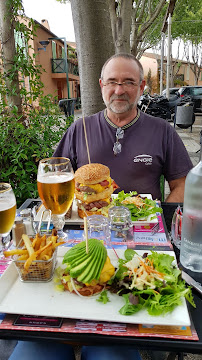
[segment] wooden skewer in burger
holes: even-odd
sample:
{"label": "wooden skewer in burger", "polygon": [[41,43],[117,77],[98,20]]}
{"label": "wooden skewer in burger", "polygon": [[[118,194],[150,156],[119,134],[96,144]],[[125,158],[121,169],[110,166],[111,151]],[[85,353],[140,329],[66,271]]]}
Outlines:
{"label": "wooden skewer in burger", "polygon": [[110,171],[108,167],[102,164],[96,163],[91,163],[86,128],[84,115],[83,118],[83,125],[85,137],[88,159],[89,164],[80,167],[75,173],[75,196],[77,200],[78,210],[78,214],[80,218],[96,214],[97,215],[103,215],[108,216],[108,211],[109,205],[111,201],[111,195],[118,187],[114,180],[111,179],[110,175]]}
{"label": "wooden skewer in burger", "polygon": [[[64,289],[75,293],[80,296],[90,296],[101,292],[107,283],[114,274],[115,269],[107,255],[107,251],[102,242],[97,239],[88,239],[87,232],[87,221],[84,221],[85,233],[86,240],[76,245],[67,252],[64,257],[63,262],[66,266],[66,268],[60,279]],[[75,180],[76,184],[75,195],[79,201],[78,208],[78,213],[81,218],[95,214],[103,214],[103,209],[108,207],[112,193],[118,187],[110,177],[110,171],[108,167],[97,163],[91,163],[84,117],[83,115],[83,124],[87,150],[89,164],[80,167],[75,173]]]}

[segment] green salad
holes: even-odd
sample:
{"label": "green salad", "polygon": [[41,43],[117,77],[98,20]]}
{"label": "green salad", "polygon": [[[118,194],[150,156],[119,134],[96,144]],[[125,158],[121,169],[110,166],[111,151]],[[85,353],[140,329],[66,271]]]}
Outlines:
{"label": "green salad", "polygon": [[128,193],[124,193],[124,191],[120,191],[122,192],[119,192],[117,197],[113,199],[113,205],[118,206],[124,206],[128,208],[130,210],[131,214],[131,220],[134,221],[140,220],[144,220],[148,218],[148,216],[152,215],[151,220],[155,218],[156,218],[156,214],[157,212],[162,213],[162,208],[158,207],[155,201],[147,198],[143,198],[139,195],[138,195],[136,191],[132,191]]}
{"label": "green salad", "polygon": [[[174,263],[175,257],[168,254],[152,251],[149,255],[146,253],[142,256],[138,255],[133,249],[127,249],[124,254],[125,259],[119,259],[119,262],[117,270],[112,278],[108,283],[110,292],[115,293],[123,297],[125,304],[119,311],[122,315],[132,315],[141,310],[142,309],[146,309],[150,315],[158,316],[172,311],[177,306],[182,304],[182,298],[185,297],[195,308],[195,305],[191,291],[191,287],[187,287],[184,281],[181,277],[181,272]],[[101,294],[99,301],[107,302],[106,297]]]}

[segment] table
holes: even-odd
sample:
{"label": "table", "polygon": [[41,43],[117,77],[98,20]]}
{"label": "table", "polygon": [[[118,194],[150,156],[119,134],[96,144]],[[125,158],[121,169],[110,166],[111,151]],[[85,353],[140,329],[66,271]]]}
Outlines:
{"label": "table", "polygon": [[[152,338],[146,337],[142,338],[138,337],[122,336],[91,334],[67,333],[62,333],[47,331],[26,331],[20,330],[0,329],[0,338],[5,339],[30,340],[39,340],[62,341],[66,341],[75,344],[83,344],[96,345],[105,343],[106,344],[122,344],[123,346],[132,345],[136,346],[139,349],[156,350],[167,351],[177,353],[181,352],[196,353],[202,353],[202,328],[201,324],[202,312],[202,298],[193,289],[194,298],[196,305],[196,310],[188,304],[188,306],[193,322],[199,338],[199,341],[181,340],[160,338]],[[172,212],[177,206],[177,204],[167,204],[163,203],[164,214],[170,214],[169,213],[169,205]],[[30,206],[32,200],[28,199],[20,209]],[[165,221],[170,217],[167,215],[164,220]],[[182,359],[181,354],[180,354],[178,359]]]}

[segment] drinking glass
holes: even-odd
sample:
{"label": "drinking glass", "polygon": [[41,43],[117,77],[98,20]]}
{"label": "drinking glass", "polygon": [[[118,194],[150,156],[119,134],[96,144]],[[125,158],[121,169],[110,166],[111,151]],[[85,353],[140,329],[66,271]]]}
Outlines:
{"label": "drinking glass", "polygon": [[179,206],[175,211],[173,215],[171,226],[171,234],[172,240],[175,246],[179,249],[180,249],[181,242],[181,238],[182,222],[183,217],[182,212]]}
{"label": "drinking glass", "polygon": [[63,157],[53,157],[49,158],[43,159],[39,162],[37,178],[37,182],[38,192],[41,199],[45,208],[51,210],[52,216],[52,222],[57,231],[59,236],[65,238],[66,234],[62,231],[65,223],[65,214],[69,209],[72,203],[74,196],[75,183],[74,182],[74,174],[70,159]]}
{"label": "drinking glass", "polygon": [[0,183],[0,252],[4,250],[7,246],[10,240],[10,232],[14,223],[16,212],[16,199],[14,193],[10,184],[8,183]]}
{"label": "drinking glass", "polygon": [[87,217],[88,237],[89,238],[95,238],[99,240],[103,240],[106,245],[110,245],[110,238],[109,219],[102,215],[92,215]]}
{"label": "drinking glass", "polygon": [[110,208],[108,214],[109,218],[110,228],[112,235],[112,237],[118,238],[122,238],[123,241],[129,241],[133,240],[133,225],[131,219],[131,215],[129,209],[123,206],[115,206]]}

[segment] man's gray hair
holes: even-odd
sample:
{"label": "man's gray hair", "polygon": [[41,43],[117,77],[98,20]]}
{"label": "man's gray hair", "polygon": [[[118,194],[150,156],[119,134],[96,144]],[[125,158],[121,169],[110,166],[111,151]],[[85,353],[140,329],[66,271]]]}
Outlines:
{"label": "man's gray hair", "polygon": [[138,65],[140,74],[140,83],[144,78],[144,73],[142,65],[140,62],[134,55],[126,53],[119,53],[112,56],[108,59],[107,59],[102,68],[101,73],[101,79],[103,80],[104,71],[106,66],[112,59],[117,58],[123,58],[134,61]]}

